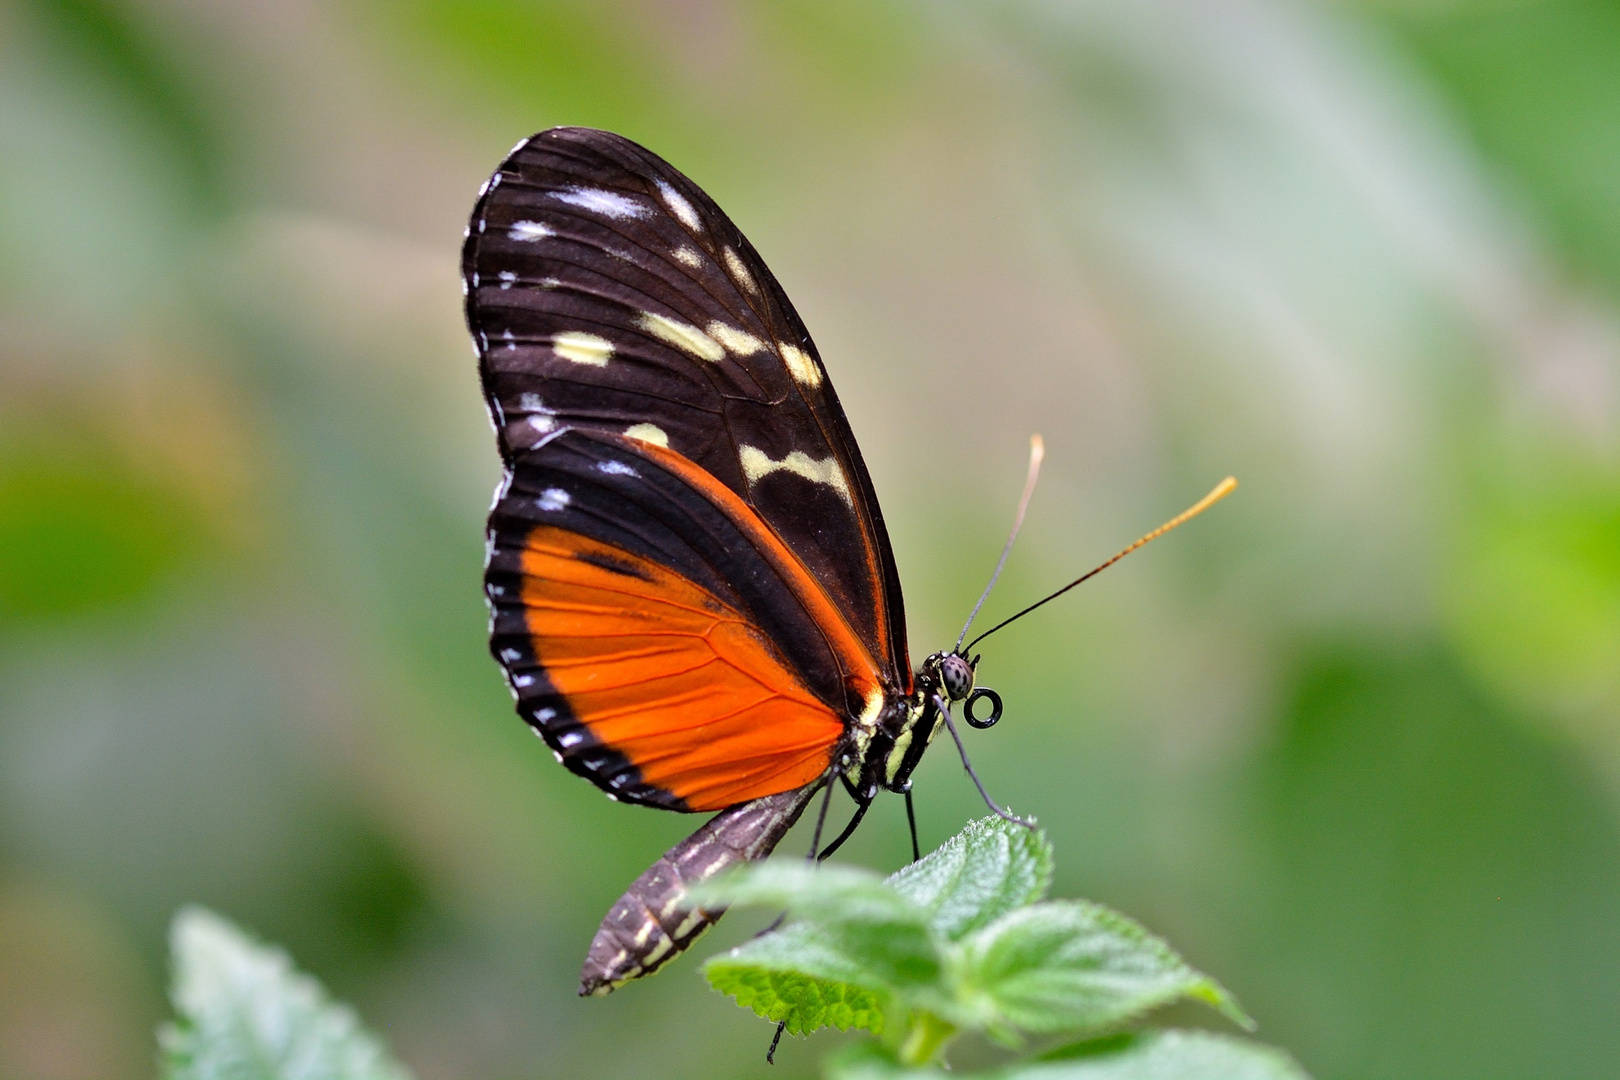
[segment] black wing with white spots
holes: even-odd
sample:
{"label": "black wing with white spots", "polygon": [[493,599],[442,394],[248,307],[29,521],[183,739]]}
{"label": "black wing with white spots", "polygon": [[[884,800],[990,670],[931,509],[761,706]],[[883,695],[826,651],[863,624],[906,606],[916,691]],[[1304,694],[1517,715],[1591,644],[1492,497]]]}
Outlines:
{"label": "black wing with white spots", "polygon": [[491,178],[475,209],[462,257],[468,321],[479,350],[484,390],[509,470],[538,442],[567,427],[623,436],[674,450],[742,498],[800,559],[899,689],[910,684],[900,587],[888,539],[866,468],[810,337],[775,278],[740,231],[697,186],[657,156],[618,135],[590,129],[556,128],[520,143]]}

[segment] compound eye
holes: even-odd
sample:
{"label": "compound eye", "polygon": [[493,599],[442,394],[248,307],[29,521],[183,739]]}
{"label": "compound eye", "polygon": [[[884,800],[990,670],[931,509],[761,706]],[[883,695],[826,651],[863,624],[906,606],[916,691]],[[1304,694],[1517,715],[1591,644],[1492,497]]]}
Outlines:
{"label": "compound eye", "polygon": [[960,701],[972,691],[974,683],[974,671],[966,660],[959,656],[953,654],[943,657],[940,666],[942,684],[950,701]]}
{"label": "compound eye", "polygon": [[[973,728],[984,729],[991,727],[1001,718],[1003,705],[1000,697],[996,692],[988,688],[981,687],[974,691],[963,707],[966,720]],[[991,704],[991,713],[986,717],[980,718],[975,715],[974,706],[983,699],[988,699]]]}

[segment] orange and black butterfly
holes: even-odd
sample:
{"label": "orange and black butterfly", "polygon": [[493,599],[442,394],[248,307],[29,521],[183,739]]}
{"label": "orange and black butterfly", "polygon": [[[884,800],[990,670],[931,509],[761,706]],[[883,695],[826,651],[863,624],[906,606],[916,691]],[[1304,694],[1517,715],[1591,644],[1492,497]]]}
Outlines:
{"label": "orange and black butterfly", "polygon": [[[737,863],[767,856],[818,792],[842,783],[858,805],[849,825],[820,855],[842,844],[881,789],[909,794],[911,773],[954,702],[966,701],[969,721],[985,727],[1000,716],[1000,698],[974,685],[975,661],[958,648],[929,656],[915,673],[909,664],[900,581],[871,481],[842,409],[804,325],[756,250],[702,190],[657,156],[624,138],[597,130],[558,127],[519,144],[485,185],[473,213],[462,257],[467,316],[505,471],[489,518],[485,585],[491,612],[491,649],[505,670],[520,713],[567,766],[621,801],[716,816],[640,876],[604,919],[583,966],[581,994],[604,994],[675,957],[721,914],[687,907],[687,888]],[[991,712],[981,721],[972,706],[988,697]]]}

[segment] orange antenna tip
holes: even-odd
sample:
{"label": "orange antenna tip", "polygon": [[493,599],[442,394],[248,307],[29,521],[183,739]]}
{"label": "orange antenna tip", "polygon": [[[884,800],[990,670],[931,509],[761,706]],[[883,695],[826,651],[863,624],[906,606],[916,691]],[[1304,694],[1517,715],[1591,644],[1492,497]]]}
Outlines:
{"label": "orange antenna tip", "polygon": [[[969,651],[982,639],[1060,596],[1114,564],[1133,552],[1197,516],[1234,491],[1238,485],[1236,478],[1229,475],[1197,502],[1157,528],[1146,534],[1101,564],[1062,588],[1004,620],[977,637],[968,646]],[[1032,443],[1031,485],[1039,456],[1039,436]],[[957,651],[961,651],[959,638]]]}

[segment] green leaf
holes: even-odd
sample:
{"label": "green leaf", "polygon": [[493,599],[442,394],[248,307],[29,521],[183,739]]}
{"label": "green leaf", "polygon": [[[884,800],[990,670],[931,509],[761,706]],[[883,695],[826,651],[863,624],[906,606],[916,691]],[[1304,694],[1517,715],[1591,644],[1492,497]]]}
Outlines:
{"label": "green leaf", "polygon": [[713,880],[693,887],[690,897],[692,903],[705,907],[730,906],[781,908],[802,919],[824,924],[847,921],[904,924],[926,928],[927,921],[920,909],[873,872],[846,866],[811,865],[801,860],[778,860],[742,866]]}
{"label": "green leaf", "polygon": [[364,1030],[351,1009],[331,1001],[316,981],[297,971],[284,952],[254,942],[226,920],[200,908],[185,908],[176,916],[171,932],[174,968],[173,1002],[180,1022],[164,1027],[159,1036],[166,1058],[165,1080],[409,1080],[409,1074],[391,1059],[379,1041]]}
{"label": "green leaf", "polygon": [[[728,960],[746,964],[755,955],[768,957],[771,969],[822,977],[829,957],[839,957],[840,979],[874,988],[905,988],[938,983],[942,961],[939,946],[929,928],[926,913],[871,872],[845,867],[812,867],[795,861],[746,866],[693,890],[693,902],[708,906],[722,903],[788,909],[807,930],[787,938],[771,933],[731,951]],[[803,966],[795,966],[795,957],[802,958]]]}
{"label": "green leaf", "polygon": [[1054,901],[1027,907],[1007,915],[963,942],[959,971],[961,1005],[976,1022],[1004,1041],[1011,1041],[1012,1029],[1033,1034],[1096,1030],[1124,1022],[1154,1008],[1186,997],[1206,1001],[1246,1028],[1254,1026],[1232,997],[1213,980],[1189,967],[1169,946],[1133,921],[1103,906],[1083,901]]}
{"label": "green leaf", "polygon": [[928,912],[934,931],[952,942],[989,924],[1010,911],[1041,899],[1049,886],[1053,867],[1052,849],[1044,833],[1010,823],[996,816],[974,821],[944,845],[889,877],[888,882],[894,889]]}
{"label": "green leaf", "polygon": [[1309,1080],[1308,1075],[1285,1052],[1244,1039],[1209,1032],[1165,1030],[1113,1037],[1069,1047],[1046,1056],[1048,1060],[1013,1067],[997,1075],[998,1080]]}
{"label": "green leaf", "polygon": [[830,943],[821,929],[800,922],[761,937],[707,961],[702,969],[712,986],[766,1019],[785,1022],[789,1033],[803,1036],[823,1027],[862,1028],[880,1034],[890,994],[866,964]]}
{"label": "green leaf", "polygon": [[1207,1032],[1170,1030],[1119,1036],[1069,1047],[1042,1060],[987,1073],[965,1074],[934,1068],[906,1068],[880,1047],[869,1043],[848,1047],[828,1061],[827,1080],[1310,1080],[1306,1073],[1284,1052],[1246,1040]]}

